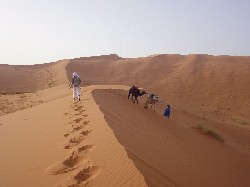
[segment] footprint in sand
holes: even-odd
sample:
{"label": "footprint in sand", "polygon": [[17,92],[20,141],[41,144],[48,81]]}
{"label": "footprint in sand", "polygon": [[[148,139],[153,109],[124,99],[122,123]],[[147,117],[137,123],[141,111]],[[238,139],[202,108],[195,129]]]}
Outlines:
{"label": "footprint in sand", "polygon": [[79,118],[72,120],[77,123],[81,122],[82,120],[82,118]]}
{"label": "footprint in sand", "polygon": [[98,174],[100,169],[99,168],[98,166],[90,166],[86,168],[85,168],[79,172],[74,176],[74,180],[75,178],[78,182],[79,183],[89,180],[94,177]]}
{"label": "footprint in sand", "polygon": [[64,180],[57,184],[56,187],[69,186],[83,186],[87,185],[88,181],[96,177],[99,173],[101,169],[97,166],[89,166],[87,167],[86,167],[77,172],[75,175]]}
{"label": "footprint in sand", "polygon": [[66,145],[65,144],[64,149],[71,149],[76,145],[70,144]]}
{"label": "footprint in sand", "polygon": [[63,137],[68,137],[70,135],[67,133],[63,135],[65,136]]}
{"label": "footprint in sand", "polygon": [[83,146],[78,148],[78,151],[81,153],[86,153],[92,150],[94,146],[95,145],[85,145]]}
{"label": "footprint in sand", "polygon": [[76,126],[72,125],[73,130],[78,131],[84,128],[83,126]]}
{"label": "footprint in sand", "polygon": [[77,114],[74,115],[77,116],[81,115],[81,113],[77,113]]}
{"label": "footprint in sand", "polygon": [[[73,132],[78,131],[84,128],[84,126],[78,126],[72,125],[73,131],[69,132],[71,133],[75,133]],[[80,132],[80,135],[86,136],[92,132],[92,130],[82,130],[84,131]],[[69,136],[69,133],[68,133],[64,135],[65,137]]]}
{"label": "footprint in sand", "polygon": [[82,136],[76,136],[78,137],[71,138],[69,141],[69,143],[74,143],[78,144],[84,140],[84,137]]}
{"label": "footprint in sand", "polygon": [[67,145],[66,144],[64,148],[67,149],[71,149],[75,146],[78,145],[84,141],[84,137],[82,136],[78,136],[70,139],[68,144]]}
{"label": "footprint in sand", "polygon": [[83,109],[81,110],[80,111],[80,112],[84,112],[87,111]]}
{"label": "footprint in sand", "polygon": [[80,111],[83,107],[84,106],[79,106],[74,109],[76,111]]}
{"label": "footprint in sand", "polygon": [[[82,118],[76,118],[78,119],[74,119],[73,122],[78,123],[79,123],[84,119]],[[82,115],[83,117],[87,117],[89,115]],[[72,122],[71,121],[71,123],[72,123]]]}
{"label": "footprint in sand", "polygon": [[77,112],[80,114],[81,114],[87,110],[82,110],[84,109],[76,111]]}
{"label": "footprint in sand", "polygon": [[81,134],[83,135],[86,136],[92,132],[92,130],[85,130],[80,133]]}
{"label": "footprint in sand", "polygon": [[87,125],[90,121],[85,121],[84,120],[83,125]]}
{"label": "footprint in sand", "polygon": [[[75,133],[73,132],[78,131],[84,128],[83,126],[76,126],[72,125],[73,131],[72,131],[69,133],[64,134],[64,137],[68,137],[70,134],[71,133]],[[87,131],[84,130],[78,134],[85,136],[86,136],[92,132],[92,130],[85,130]]]}
{"label": "footprint in sand", "polygon": [[80,164],[83,164],[88,162],[88,160],[85,156],[81,155],[76,154],[78,153],[72,152],[70,156],[65,159],[64,161],[60,162],[59,162],[48,167],[44,172],[50,175],[56,175],[66,173],[70,171],[74,170],[78,168]]}
{"label": "footprint in sand", "polygon": [[77,115],[81,115],[85,117],[89,116],[87,115],[82,115],[84,111],[87,111],[85,110],[80,110],[75,112],[78,112],[74,114]]}
{"label": "footprint in sand", "polygon": [[78,131],[84,128],[84,126],[85,126],[90,122],[88,121],[84,121],[83,124],[79,125],[78,124],[74,124],[73,122],[68,123],[71,124],[71,125],[73,129],[74,130],[70,133],[75,133],[73,132]]}

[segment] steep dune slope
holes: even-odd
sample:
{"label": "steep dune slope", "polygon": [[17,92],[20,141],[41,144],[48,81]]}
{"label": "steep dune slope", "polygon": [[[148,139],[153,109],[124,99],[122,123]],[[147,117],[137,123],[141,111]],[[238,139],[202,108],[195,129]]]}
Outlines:
{"label": "steep dune slope", "polygon": [[95,100],[104,114],[105,119],[119,141],[125,148],[130,159],[132,159],[136,166],[143,175],[148,186],[240,186],[247,186],[250,175],[250,160],[249,153],[242,152],[236,149],[221,143],[207,136],[201,135],[187,125],[183,120],[182,125],[176,116],[172,119],[166,119],[161,116],[161,113],[143,109],[143,101],[147,98],[140,98],[140,105],[134,104],[126,98],[127,92],[120,90],[116,91],[112,90],[94,90],[93,95]]}

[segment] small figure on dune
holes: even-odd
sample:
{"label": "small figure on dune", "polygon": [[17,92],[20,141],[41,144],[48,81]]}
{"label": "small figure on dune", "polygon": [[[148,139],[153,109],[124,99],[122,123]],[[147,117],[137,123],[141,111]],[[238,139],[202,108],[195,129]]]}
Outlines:
{"label": "small figure on dune", "polygon": [[73,87],[73,101],[78,101],[76,100],[80,101],[80,86],[81,80],[78,74],[76,73],[78,72],[74,72],[73,75],[71,83],[69,85],[69,89]]}
{"label": "small figure on dune", "polygon": [[167,118],[171,117],[170,116],[170,105],[167,105],[167,106],[163,115],[164,116]]}
{"label": "small figure on dune", "polygon": [[149,93],[148,98],[145,104],[144,103],[144,108],[147,109],[149,108],[149,104],[150,106],[150,110],[152,107],[153,105],[154,107],[154,112],[155,110],[155,104],[158,104],[156,103],[161,102],[159,98],[160,97],[154,94],[150,94]]}
{"label": "small figure on dune", "polygon": [[136,100],[137,103],[138,105],[138,98],[137,100],[138,96],[143,96],[144,94],[148,94],[144,91],[140,91],[140,89],[134,85],[129,89],[128,100],[131,94],[133,96],[131,98],[134,104]]}
{"label": "small figure on dune", "polygon": [[156,100],[158,97],[158,96],[152,93],[153,94],[149,94],[148,97],[148,99]]}

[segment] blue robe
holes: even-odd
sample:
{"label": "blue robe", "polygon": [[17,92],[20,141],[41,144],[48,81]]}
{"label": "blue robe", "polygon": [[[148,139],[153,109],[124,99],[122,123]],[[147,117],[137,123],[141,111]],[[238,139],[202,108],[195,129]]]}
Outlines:
{"label": "blue robe", "polygon": [[167,106],[163,115],[164,116],[168,117],[169,119],[170,113],[170,107]]}

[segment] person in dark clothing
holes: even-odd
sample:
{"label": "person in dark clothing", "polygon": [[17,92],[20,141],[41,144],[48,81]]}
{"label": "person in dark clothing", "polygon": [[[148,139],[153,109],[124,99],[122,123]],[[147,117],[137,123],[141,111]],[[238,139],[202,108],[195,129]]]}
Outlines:
{"label": "person in dark clothing", "polygon": [[167,106],[163,115],[164,116],[167,118],[171,117],[170,116],[170,105],[167,105]]}

